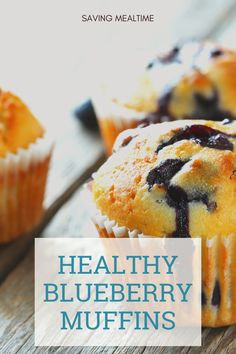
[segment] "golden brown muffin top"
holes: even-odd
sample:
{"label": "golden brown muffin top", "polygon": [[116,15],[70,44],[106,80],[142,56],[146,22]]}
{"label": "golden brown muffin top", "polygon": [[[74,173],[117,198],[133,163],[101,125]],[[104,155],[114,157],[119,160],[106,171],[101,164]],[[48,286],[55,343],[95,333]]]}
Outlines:
{"label": "golden brown muffin top", "polygon": [[236,122],[228,124],[216,122],[199,120],[180,120],[152,125],[147,127],[128,130],[120,134],[114,146],[115,151],[94,176],[93,187],[93,197],[98,209],[111,220],[115,220],[119,226],[125,226],[132,230],[136,229],[147,235],[170,237],[202,237],[209,238],[216,235],[227,236],[236,232]]}
{"label": "golden brown muffin top", "polygon": [[141,112],[152,113],[151,120],[159,122],[161,117],[166,116],[172,119],[200,119],[221,120],[225,118],[236,119],[236,52],[222,47],[218,44],[211,42],[203,42],[191,41],[175,47],[168,52],[155,58],[147,67],[145,72],[138,81],[138,84],[124,97],[113,97],[113,101],[128,108]]}
{"label": "golden brown muffin top", "polygon": [[38,121],[33,115],[27,107],[21,100],[21,99],[9,92],[0,91],[0,157],[4,157],[8,152],[16,153],[19,148],[27,148],[30,144],[35,142],[37,138],[42,137],[44,133],[44,129]]}

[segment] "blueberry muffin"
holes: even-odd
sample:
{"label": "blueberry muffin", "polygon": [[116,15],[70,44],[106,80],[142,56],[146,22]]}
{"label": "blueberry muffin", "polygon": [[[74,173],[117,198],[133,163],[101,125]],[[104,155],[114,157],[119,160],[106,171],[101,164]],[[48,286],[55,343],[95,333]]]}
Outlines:
{"label": "blueberry muffin", "polygon": [[92,191],[95,207],[93,218],[101,237],[136,237],[140,234],[162,237],[178,237],[183,238],[198,237],[202,239],[202,258],[203,282],[202,287],[203,325],[214,327],[236,323],[236,257],[234,257],[236,249],[236,122],[226,123],[201,120],[179,120],[172,122],[167,122],[128,130],[120,134],[114,146],[114,152],[101,168],[95,173],[92,185]]}
{"label": "blueberry muffin", "polygon": [[5,243],[11,241],[33,229],[39,223],[43,210],[43,200],[50,157],[51,155],[51,143],[45,135],[45,131],[40,122],[34,116],[23,102],[16,96],[9,92],[0,91],[0,243]]}
{"label": "blueberry muffin", "polygon": [[123,82],[119,83],[120,90],[115,89],[116,83],[110,86],[104,86],[103,93],[95,102],[101,130],[108,152],[111,153],[113,144],[118,134],[123,130],[143,124],[147,124],[180,119],[200,119],[220,121],[224,119],[233,120],[236,116],[236,102],[235,98],[236,76],[236,52],[223,48],[217,44],[210,42],[203,42],[191,41],[175,47],[168,52],[158,56],[151,62],[147,66],[143,73],[139,73],[137,78],[124,76]]}

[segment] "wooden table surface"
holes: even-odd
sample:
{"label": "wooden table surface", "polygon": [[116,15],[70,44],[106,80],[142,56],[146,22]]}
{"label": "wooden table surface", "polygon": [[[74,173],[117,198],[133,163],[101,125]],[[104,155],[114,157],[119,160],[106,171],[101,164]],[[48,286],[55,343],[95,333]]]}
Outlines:
{"label": "wooden table surface", "polygon": [[[39,227],[34,232],[11,244],[0,247],[0,353],[102,353],[173,353],[227,353],[232,354],[236,353],[236,326],[217,329],[204,329],[202,339],[204,345],[200,348],[153,348],[149,347],[131,348],[126,347],[88,348],[50,348],[34,346],[34,250],[33,243],[34,237],[82,237],[89,232],[95,232],[83,207],[81,196],[81,188],[83,184],[105,159],[102,142],[98,134],[85,131],[69,112],[60,118],[65,121],[65,128],[62,135],[58,137],[51,167],[45,205],[45,214]],[[236,48],[236,0],[190,0],[183,0],[186,4],[185,11],[180,14],[182,26],[179,26],[178,33],[174,29],[173,38],[185,38],[189,36],[200,38],[211,38]]]}

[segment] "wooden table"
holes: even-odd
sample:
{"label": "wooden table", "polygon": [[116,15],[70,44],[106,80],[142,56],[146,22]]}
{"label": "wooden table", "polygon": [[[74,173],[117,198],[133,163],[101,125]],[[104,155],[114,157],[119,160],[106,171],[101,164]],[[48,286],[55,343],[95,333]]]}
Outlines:
{"label": "wooden table", "polygon": [[[40,225],[34,232],[11,244],[0,247],[0,353],[102,353],[172,353],[227,353],[232,354],[236,353],[236,326],[216,329],[203,329],[203,348],[130,348],[126,347],[88,348],[35,348],[34,343],[34,312],[33,308],[34,296],[34,252],[33,241],[34,237],[83,237],[86,233],[95,231],[89,221],[86,211],[81,207],[81,186],[99,166],[105,159],[102,143],[98,134],[85,131],[69,113],[64,116],[65,128],[62,135],[58,137],[51,168],[46,199],[46,207],[44,216]],[[186,11],[180,15],[183,26],[179,27],[177,35],[175,28],[173,35],[173,39],[185,37],[189,35],[201,38],[210,37],[221,41],[228,45],[236,47],[236,4],[235,0],[214,1],[210,0],[203,1],[197,0],[188,1],[184,0],[186,4]]]}

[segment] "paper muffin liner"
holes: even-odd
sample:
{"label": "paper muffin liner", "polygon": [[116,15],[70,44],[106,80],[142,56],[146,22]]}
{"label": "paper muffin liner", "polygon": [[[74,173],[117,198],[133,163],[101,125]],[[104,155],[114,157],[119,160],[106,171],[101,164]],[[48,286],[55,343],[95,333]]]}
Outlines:
{"label": "paper muffin liner", "polygon": [[144,119],[147,115],[147,113],[142,113],[119,105],[113,102],[107,98],[101,96],[97,96],[93,101],[94,106],[98,120],[101,133],[108,155],[112,154],[112,148],[117,136],[124,130],[137,127],[142,119]]}
{"label": "paper muffin liner", "polygon": [[28,148],[24,149],[20,149],[15,153],[9,153],[4,157],[0,159],[0,243],[5,243],[13,240],[33,229],[39,222],[43,212],[43,202],[47,176],[52,149],[52,140],[47,136],[37,139],[35,143],[30,144]]}
{"label": "paper muffin liner", "polygon": [[[206,327],[217,327],[224,326],[236,323],[236,241],[236,235],[232,234],[225,237],[219,236],[214,236],[207,240],[202,237],[202,325]],[[90,195],[90,207],[89,207],[91,218],[97,229],[100,237],[110,238],[141,237],[150,237],[136,230],[131,230],[125,226],[118,225],[114,220],[110,220],[107,216],[102,215],[91,200]]]}

